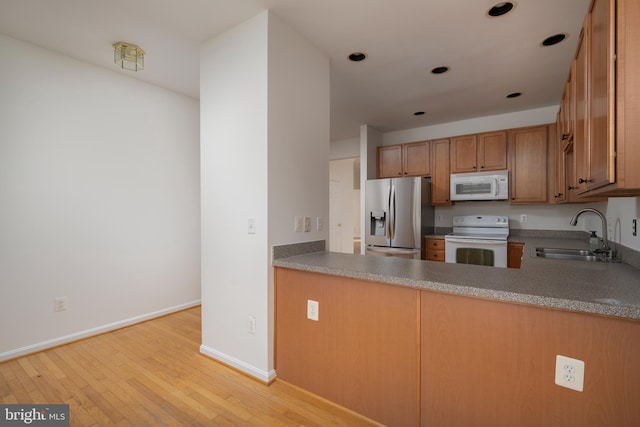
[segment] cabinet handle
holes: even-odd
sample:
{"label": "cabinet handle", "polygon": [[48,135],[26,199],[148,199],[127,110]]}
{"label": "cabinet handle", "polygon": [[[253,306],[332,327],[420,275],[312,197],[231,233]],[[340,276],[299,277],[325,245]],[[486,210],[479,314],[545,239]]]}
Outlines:
{"label": "cabinet handle", "polygon": [[568,190],[572,190],[577,189],[577,187],[568,186]]}
{"label": "cabinet handle", "polygon": [[590,182],[590,180],[581,178],[579,178],[578,182],[581,184]]}
{"label": "cabinet handle", "polygon": [[562,134],[562,140],[564,140],[568,139],[568,136],[570,135],[566,134]]}
{"label": "cabinet handle", "polygon": [[484,169],[484,166],[481,166],[481,169]]}

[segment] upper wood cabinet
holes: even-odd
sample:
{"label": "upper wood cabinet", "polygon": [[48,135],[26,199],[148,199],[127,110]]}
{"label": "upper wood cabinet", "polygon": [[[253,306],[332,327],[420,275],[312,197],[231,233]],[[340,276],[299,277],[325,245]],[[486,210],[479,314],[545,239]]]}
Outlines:
{"label": "upper wood cabinet", "polygon": [[377,151],[378,163],[378,178],[388,178],[404,176],[428,176],[431,174],[430,167],[431,163],[430,154],[430,146],[429,141],[422,141],[411,143],[398,145],[378,147]]}
{"label": "upper wood cabinet", "polygon": [[457,173],[498,170],[503,170],[507,168],[507,135],[506,131],[498,131],[472,135],[459,136],[451,139],[451,173]]}
{"label": "upper wood cabinet", "polygon": [[575,125],[575,84],[573,76],[575,72],[575,59],[572,63],[570,72],[564,89],[560,107],[559,118],[557,125],[560,138],[561,145],[565,145],[573,140],[573,137]]}
{"label": "upper wood cabinet", "polygon": [[431,205],[451,205],[450,194],[450,143],[449,138],[431,141],[433,153],[432,178]]}
{"label": "upper wood cabinet", "polygon": [[548,144],[549,134],[555,133],[555,125],[541,126],[517,129],[508,132],[509,144],[509,160],[510,180],[509,184],[510,204],[542,204],[548,202],[547,171]]}
{"label": "upper wood cabinet", "polygon": [[377,177],[379,178],[398,177],[403,175],[402,162],[402,145],[396,145],[394,146],[385,146],[377,148],[377,160],[378,164]]}
{"label": "upper wood cabinet", "polygon": [[583,198],[595,195],[617,196],[640,195],[640,143],[640,119],[640,57],[637,53],[640,48],[640,9],[636,0],[593,0],[584,22],[581,39],[576,56],[577,67],[575,76],[576,92],[576,120],[574,153],[575,157],[575,171],[578,181],[578,192]]}

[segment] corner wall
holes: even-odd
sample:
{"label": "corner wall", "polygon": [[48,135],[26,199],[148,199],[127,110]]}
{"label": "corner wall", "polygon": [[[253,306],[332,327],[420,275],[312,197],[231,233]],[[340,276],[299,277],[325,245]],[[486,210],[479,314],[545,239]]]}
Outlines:
{"label": "corner wall", "polygon": [[[276,245],[325,240],[328,232],[329,142],[329,60],[268,10],[206,43],[201,52],[201,149],[202,221],[202,352],[264,381],[269,381],[275,377],[273,354],[273,269],[271,265],[271,247]],[[311,217],[312,231],[304,233],[294,232],[294,216]],[[248,233],[248,219],[255,219],[255,234]],[[248,327],[250,318],[255,319],[255,332],[251,333]],[[322,218],[323,230],[316,230],[316,218]]]}
{"label": "corner wall", "polygon": [[[0,325],[0,361],[129,324],[200,303],[199,226],[198,101],[102,68],[96,67],[0,34],[0,242]],[[67,311],[54,312],[54,297],[68,297]]]}

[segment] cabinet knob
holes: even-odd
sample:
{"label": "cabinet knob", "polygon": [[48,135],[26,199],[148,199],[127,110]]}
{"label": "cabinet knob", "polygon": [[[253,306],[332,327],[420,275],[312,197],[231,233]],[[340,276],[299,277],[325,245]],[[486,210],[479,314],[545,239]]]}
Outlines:
{"label": "cabinet knob", "polygon": [[570,135],[566,134],[562,134],[562,140],[564,140],[568,139],[568,136]]}
{"label": "cabinet knob", "polygon": [[590,182],[590,180],[581,178],[579,178],[578,182],[581,184]]}
{"label": "cabinet knob", "polygon": [[484,166],[479,167],[482,169],[484,169]]}

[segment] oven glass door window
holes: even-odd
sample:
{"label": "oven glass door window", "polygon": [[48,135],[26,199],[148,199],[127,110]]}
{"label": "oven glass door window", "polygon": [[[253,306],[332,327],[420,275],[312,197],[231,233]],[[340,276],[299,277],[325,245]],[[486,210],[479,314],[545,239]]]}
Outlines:
{"label": "oven glass door window", "polygon": [[478,248],[456,248],[456,263],[463,264],[470,264],[488,266],[495,266],[494,250]]}

